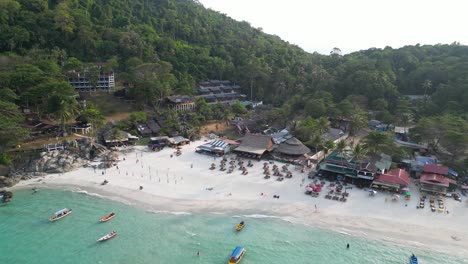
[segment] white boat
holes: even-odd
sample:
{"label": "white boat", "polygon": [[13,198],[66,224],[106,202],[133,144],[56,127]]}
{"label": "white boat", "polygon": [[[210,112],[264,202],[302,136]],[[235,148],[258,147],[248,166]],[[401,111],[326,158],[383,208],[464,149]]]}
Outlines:
{"label": "white boat", "polygon": [[65,217],[72,213],[72,209],[65,208],[55,212],[55,214],[53,216],[49,218],[49,221],[54,222],[52,221],[56,221]]}
{"label": "white boat", "polygon": [[101,242],[106,241],[110,239],[115,237],[117,234],[117,232],[113,231],[112,232],[98,239],[97,242]]}

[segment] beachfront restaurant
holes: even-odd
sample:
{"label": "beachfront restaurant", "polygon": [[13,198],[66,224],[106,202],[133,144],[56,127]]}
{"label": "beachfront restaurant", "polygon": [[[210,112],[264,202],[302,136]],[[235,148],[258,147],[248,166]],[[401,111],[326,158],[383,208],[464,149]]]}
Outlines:
{"label": "beachfront restaurant", "polygon": [[209,154],[221,156],[231,151],[231,147],[230,145],[227,141],[217,139],[210,142],[197,147],[195,152]]}
{"label": "beachfront restaurant", "polygon": [[174,147],[175,146],[180,146],[185,145],[190,143],[190,140],[181,136],[175,136],[177,137],[172,137],[168,139],[168,141],[169,145]]}
{"label": "beachfront restaurant", "polygon": [[378,175],[372,183],[372,188],[389,190],[398,193],[403,191],[410,183],[410,178],[409,174],[406,170],[400,169],[393,169],[383,174]]}
{"label": "beachfront restaurant", "polygon": [[248,133],[243,137],[238,140],[242,143],[233,151],[239,155],[251,158],[262,159],[263,155],[272,150],[274,144],[271,136],[258,134],[252,134]]}
{"label": "beachfront restaurant", "polygon": [[285,162],[289,162],[302,161],[308,159],[307,155],[311,150],[295,137],[292,137],[283,142],[276,146],[272,153],[276,160],[280,160]]}
{"label": "beachfront restaurant", "polygon": [[323,162],[319,164],[319,169],[320,173],[329,179],[348,182],[360,186],[370,186],[374,180],[376,174],[383,174],[391,167],[391,158],[387,155],[384,154],[378,155],[374,153],[368,153],[367,156],[357,160],[354,157],[351,149],[346,149],[341,152],[335,150],[325,158]]}

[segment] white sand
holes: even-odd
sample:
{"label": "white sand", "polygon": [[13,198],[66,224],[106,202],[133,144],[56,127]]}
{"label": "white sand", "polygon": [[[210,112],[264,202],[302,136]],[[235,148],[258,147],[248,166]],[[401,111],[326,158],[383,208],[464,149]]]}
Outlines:
{"label": "white sand", "polygon": [[[50,175],[41,181],[34,179],[22,182],[14,188],[45,187],[78,188],[134,205],[142,206],[148,210],[178,212],[220,212],[229,214],[266,215],[283,217],[288,220],[345,233],[412,246],[423,247],[468,257],[468,207],[465,201],[461,203],[449,198],[445,201],[449,214],[430,211],[428,199],[424,209],[416,209],[419,198],[416,186],[411,189],[413,196],[406,208],[404,199],[392,203],[390,194],[379,193],[374,197],[370,197],[366,191],[353,188],[346,203],[324,199],[326,190],[322,190],[320,197],[316,198],[304,194],[304,188],[311,180],[307,179],[307,173],[302,173],[290,166],[294,178],[278,182],[274,176],[267,180],[263,178],[263,161],[254,161],[254,167],[248,168],[249,174],[243,176],[237,166],[232,174],[218,170],[221,158],[215,158],[196,153],[195,148],[205,142],[199,141],[182,148],[182,155],[177,157],[174,149],[166,148],[159,152],[153,152],[144,146],[126,150],[127,154],[122,154],[117,167],[108,168],[103,176],[101,169],[94,172],[93,168],[82,168],[68,173]],[[110,182],[104,186],[99,185],[105,178]],[[216,163],[216,170],[209,170],[211,163]],[[274,194],[280,195],[280,199],[273,199]],[[144,190],[139,190],[139,186],[143,186]],[[315,204],[319,209],[315,213]],[[281,167],[282,163],[274,162]],[[389,202],[383,201],[386,196]]]}

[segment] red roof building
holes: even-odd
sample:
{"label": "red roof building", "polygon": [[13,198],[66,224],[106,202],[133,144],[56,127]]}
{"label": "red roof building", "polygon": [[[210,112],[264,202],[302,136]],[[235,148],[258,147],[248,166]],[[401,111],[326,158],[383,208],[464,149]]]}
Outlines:
{"label": "red roof building", "polygon": [[429,174],[427,173],[420,176],[420,182],[426,184],[430,184],[444,187],[448,187],[450,183],[448,178],[445,177],[437,174]]}
{"label": "red roof building", "polygon": [[402,169],[392,169],[387,172],[387,173],[379,175],[374,181],[373,180],[372,186],[376,188],[380,188],[389,189],[394,191],[399,192],[405,187],[407,187],[410,183],[410,177],[407,171]]}
{"label": "red roof building", "polygon": [[446,177],[449,171],[448,167],[431,164],[427,164],[423,166],[423,171],[420,178],[421,191],[426,191],[439,194],[446,194],[451,183],[456,185],[456,181],[453,180]]}
{"label": "red roof building", "polygon": [[388,182],[398,184],[404,186],[406,186],[410,184],[410,179],[409,175],[407,171],[402,169],[393,169],[384,174],[382,174],[376,178],[380,181],[384,182]]}
{"label": "red roof building", "polygon": [[434,174],[438,174],[444,176],[446,176],[448,173],[448,167],[431,164],[425,164],[423,168],[423,174],[425,173]]}

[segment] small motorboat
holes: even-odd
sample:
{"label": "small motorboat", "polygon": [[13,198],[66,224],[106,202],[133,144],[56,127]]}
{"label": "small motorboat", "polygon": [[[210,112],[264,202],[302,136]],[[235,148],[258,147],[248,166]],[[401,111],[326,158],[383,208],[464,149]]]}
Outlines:
{"label": "small motorboat", "polygon": [[416,256],[413,254],[412,255],[410,258],[410,262],[408,263],[413,264],[418,264],[418,260]]}
{"label": "small motorboat", "polygon": [[101,242],[106,241],[113,238],[117,235],[117,232],[113,231],[112,232],[98,239],[97,242]]}
{"label": "small motorboat", "polygon": [[239,231],[243,229],[245,225],[244,221],[242,221],[236,226],[235,230],[236,228],[236,231]]}
{"label": "small motorboat", "polygon": [[113,212],[109,214],[110,215],[105,216],[100,219],[100,222],[106,222],[115,217],[116,214]]}
{"label": "small motorboat", "polygon": [[235,264],[240,263],[240,262],[245,254],[246,250],[242,247],[239,246],[235,248],[230,257],[228,264]]}
{"label": "small motorboat", "polygon": [[49,218],[49,221],[54,222],[52,221],[56,221],[65,217],[72,213],[72,209],[64,208],[64,209],[57,211],[53,216]]}

